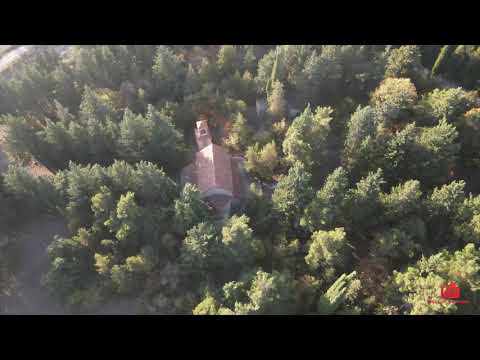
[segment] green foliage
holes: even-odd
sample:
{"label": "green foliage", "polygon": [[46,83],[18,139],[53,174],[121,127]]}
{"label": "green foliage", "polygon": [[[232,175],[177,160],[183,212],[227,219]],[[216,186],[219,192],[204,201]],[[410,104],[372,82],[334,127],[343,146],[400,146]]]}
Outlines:
{"label": "green foliage", "polygon": [[245,214],[249,217],[251,226],[257,235],[268,236],[272,233],[272,229],[274,222],[273,207],[272,203],[268,197],[263,191],[260,185],[252,182],[248,194],[247,203],[245,209]]}
{"label": "green foliage", "polygon": [[[125,110],[123,118],[117,122],[111,120],[119,115],[113,114],[114,110],[99,105],[97,100],[85,101],[90,98],[85,95],[78,120],[58,103],[57,114],[61,121],[54,121],[46,119],[45,126],[33,125],[25,119],[11,116],[4,119],[9,139],[6,150],[16,159],[26,161],[33,157],[56,169],[64,169],[70,160],[80,164],[97,163],[104,165],[111,164],[115,158],[135,162],[145,160],[159,163],[169,171],[174,171],[184,164],[186,154],[182,134],[175,128],[172,118],[165,114],[164,109],[158,110],[149,105],[145,116],[132,113],[129,109]],[[86,88],[85,93],[91,92]]]}
{"label": "green foliage", "polygon": [[371,103],[382,117],[388,120],[395,120],[400,116],[402,111],[411,109],[417,100],[417,92],[413,83],[407,78],[386,78],[378,87],[373,94],[371,98]]}
{"label": "green foliage", "polygon": [[448,60],[452,51],[453,51],[453,46],[451,45],[444,45],[441,49],[433,66],[431,72],[431,76],[435,76],[444,71],[445,71],[446,63],[448,63]]}
{"label": "green foliage", "polygon": [[464,204],[465,199],[465,195],[464,191],[465,183],[464,181],[454,181],[449,184],[446,184],[439,188],[435,188],[432,193],[426,201],[427,210],[428,210],[430,229],[430,235],[435,244],[436,248],[451,242],[454,240],[455,215],[462,211],[462,204]]}
{"label": "green foliage", "polygon": [[181,253],[181,262],[191,269],[201,271],[203,276],[206,272],[211,272],[217,269],[224,264],[223,250],[221,240],[214,226],[208,223],[200,223],[189,230],[182,244]]}
{"label": "green foliage", "polygon": [[257,58],[254,51],[254,45],[244,45],[244,51],[243,64],[246,70],[252,73],[255,71],[257,64]]}
{"label": "green foliage", "polygon": [[132,243],[136,245],[137,235],[137,224],[141,215],[141,209],[136,203],[134,197],[135,196],[133,192],[129,192],[124,195],[121,195],[116,207],[116,215],[108,220],[105,224],[111,231],[115,233],[116,238],[126,246],[130,245]]}
{"label": "green foliage", "polygon": [[417,166],[422,170],[421,177],[422,183],[433,184],[444,183],[449,175],[450,170],[454,167],[460,149],[460,145],[457,141],[458,133],[454,126],[448,123],[443,118],[438,125],[430,128],[423,128],[417,142],[423,149],[423,153]]}
{"label": "green foliage", "polygon": [[310,184],[311,175],[306,171],[302,163],[296,162],[289,170],[288,175],[281,177],[272,195],[272,201],[274,210],[280,213],[285,220],[292,221],[300,217],[306,205],[310,202],[313,195],[313,191]]}
{"label": "green foliage", "polygon": [[104,121],[108,118],[117,120],[120,116],[119,112],[116,108],[115,99],[116,95],[114,91],[107,89],[95,90],[86,85],[82,95],[82,101],[79,108],[79,117],[84,120],[93,119],[100,121]]}
{"label": "green foliage", "polygon": [[248,147],[246,153],[246,161],[245,166],[246,170],[254,174],[261,179],[267,180],[271,180],[274,175],[275,170],[279,164],[275,141],[271,142],[262,147],[257,143],[252,146]]}
{"label": "green foliage", "polygon": [[42,49],[37,49],[33,51],[26,57],[17,62],[12,74],[10,81],[5,81],[2,87],[6,96],[6,103],[0,111],[3,113],[15,113],[17,109],[20,115],[32,114],[39,117],[47,116],[52,113],[54,100],[57,99],[63,103],[73,107],[78,106],[79,100],[79,95],[72,78],[74,77],[72,70],[62,63],[58,53],[50,46],[42,47]]}
{"label": "green foliage", "polygon": [[416,45],[405,45],[398,48],[392,50],[389,54],[386,66],[385,75],[386,78],[407,78],[414,79],[420,65],[421,55],[420,51],[420,47]]}
{"label": "green foliage", "polygon": [[478,243],[480,240],[480,229],[479,225],[480,215],[480,196],[473,196],[470,194],[457,209],[454,219],[454,230],[456,237],[462,240],[462,242],[469,243]]}
{"label": "green foliage", "polygon": [[112,266],[111,273],[111,278],[116,287],[117,291],[121,294],[127,294],[133,291],[137,285],[133,274],[126,265],[117,265]]}
{"label": "green foliage", "polygon": [[60,199],[56,203],[64,209],[73,228],[89,226],[92,222],[94,213],[91,208],[90,199],[96,195],[102,189],[102,185],[109,186],[114,194],[123,194],[129,191],[134,192],[142,204],[157,206],[168,206],[172,205],[177,189],[176,184],[160,169],[156,165],[145,162],[137,163],[135,167],[123,161],[116,161],[110,167],[104,168],[98,165],[81,166],[71,163],[69,169],[57,173],[52,182]]}
{"label": "green foliage", "polygon": [[255,79],[259,93],[268,92],[275,80],[282,82],[287,89],[295,90],[295,97],[300,106],[305,106],[308,102],[321,103],[337,103],[345,93],[359,96],[363,93],[370,91],[373,84],[382,76],[381,67],[369,52],[368,46],[346,45],[322,45],[318,46],[306,45],[280,45],[269,51],[259,60],[257,75]]}
{"label": "green foliage", "polygon": [[[393,272],[394,287],[398,289],[403,302],[408,305],[407,314],[417,315],[424,314],[467,314],[478,310],[478,301],[477,296],[480,283],[480,254],[473,244],[467,244],[464,249],[451,253],[445,250],[429,257],[420,259],[414,266],[409,266],[405,272]],[[452,302],[444,301],[440,298],[440,288],[446,285],[448,281],[455,281],[461,289],[462,297],[472,302],[468,304],[458,305]]]}
{"label": "green foliage", "polygon": [[270,274],[262,271],[258,271],[255,276],[247,293],[250,300],[251,307],[255,314],[275,315],[276,314],[287,314],[291,312],[294,305],[294,293],[293,291],[294,281],[289,273],[284,273],[274,272]]}
{"label": "green foliage", "polygon": [[5,127],[5,150],[12,158],[21,162],[26,162],[31,159],[33,153],[35,153],[37,140],[35,135],[36,127],[31,124],[26,118],[18,116],[6,115],[1,117],[1,122]]}
{"label": "green foliage", "polygon": [[91,208],[94,214],[96,220],[103,224],[107,221],[110,213],[114,209],[115,203],[112,193],[108,187],[102,185],[99,192],[91,198]]}
{"label": "green foliage", "polygon": [[145,117],[140,114],[136,115],[127,109],[124,114],[123,119],[119,126],[119,140],[120,154],[123,158],[133,162],[144,160],[155,162],[160,164],[170,171],[179,169],[184,162],[184,152],[183,137],[175,128],[172,122],[172,119],[166,116],[152,106],[149,106]]}
{"label": "green foliage", "polygon": [[450,56],[447,65],[448,66],[447,73],[443,74],[450,79],[459,83],[466,89],[475,89],[478,84],[477,80],[480,69],[480,53],[478,45],[458,45]]}
{"label": "green foliage", "polygon": [[449,185],[446,184],[439,188],[435,188],[430,196],[428,200],[428,207],[431,214],[440,215],[448,215],[456,212],[465,200],[465,195],[464,191],[465,183],[464,181],[452,181]]}
{"label": "green foliage", "polygon": [[88,280],[94,273],[94,269],[89,250],[88,245],[91,240],[92,234],[85,229],[80,229],[77,235],[70,239],[66,238],[56,237],[52,243],[48,246],[48,255],[51,262],[50,268],[44,279],[46,286],[52,290],[63,300],[71,304],[72,296],[77,289],[84,289]]}
{"label": "green foliage", "polygon": [[[97,285],[102,289],[125,294],[137,291],[142,288],[147,276],[159,263],[158,252],[164,245],[165,232],[172,221],[173,200],[176,195],[176,184],[152,163],[140,162],[134,167],[124,162],[115,162],[111,167],[103,168],[98,165],[81,167],[72,163],[69,169],[58,173],[51,180],[56,192],[58,208],[68,216],[71,229],[79,234],[71,239],[57,241],[52,247],[50,269],[46,281],[50,288],[66,303],[72,305],[81,305],[83,296],[78,291],[83,291]],[[58,249],[73,247],[77,250],[69,256],[58,255]],[[77,275],[78,259],[80,251],[82,258],[82,275]]]}
{"label": "green foliage", "polygon": [[234,119],[231,127],[229,132],[229,136],[225,140],[225,144],[227,147],[235,152],[241,152],[245,150],[250,141],[252,135],[252,131],[248,125],[246,120],[242,113],[238,113]]}
{"label": "green foliage", "polygon": [[240,302],[246,302],[248,299],[246,291],[246,283],[239,281],[233,281],[226,283],[223,287],[223,291],[224,305],[225,305],[231,308],[235,308],[235,303]]}
{"label": "green foliage", "polygon": [[419,254],[421,250],[421,245],[415,242],[412,235],[407,232],[397,228],[391,228],[375,235],[371,250],[371,254],[375,257],[385,257],[391,259],[405,258],[410,259]]}
{"label": "green foliage", "polygon": [[96,271],[101,275],[107,275],[109,274],[111,270],[112,258],[110,255],[102,255],[97,253],[94,255]]}
{"label": "green foliage", "polygon": [[259,270],[246,277],[248,282],[229,282],[224,285],[221,292],[221,299],[216,298],[212,294],[207,293],[203,300],[196,306],[193,313],[196,315],[269,315],[294,314],[296,305],[294,294],[295,281],[289,273],[274,272],[270,273]]}
{"label": "green foliage", "polygon": [[327,177],[321,189],[316,192],[316,195],[310,203],[305,209],[304,215],[301,221],[301,225],[307,227],[312,232],[320,229],[325,230],[330,229],[342,223],[344,215],[346,199],[346,195],[349,187],[349,180],[346,171],[340,166]]}
{"label": "green foliage", "polygon": [[159,96],[172,100],[178,99],[183,93],[183,86],[187,71],[187,67],[169,47],[161,45],[157,49],[152,69],[152,73],[155,86],[158,92]]}
{"label": "green foliage", "polygon": [[459,158],[465,167],[473,167],[478,168],[480,164],[480,108],[476,107],[466,112],[464,115],[460,117],[457,128],[459,132],[459,138],[461,145],[460,154]]}
{"label": "green foliage", "polygon": [[392,187],[392,188],[389,194],[382,193],[380,196],[380,200],[384,209],[385,217],[390,221],[394,221],[416,213],[419,209],[421,205],[421,200],[422,192],[420,188],[420,182],[416,180],[409,180],[402,184]]}
{"label": "green foliage", "polygon": [[[178,186],[163,170],[153,163],[146,161],[140,161],[135,164],[135,167],[130,166],[130,170],[126,174],[130,179],[124,179],[128,186],[125,190],[132,189],[140,201],[144,204],[162,206],[169,206],[178,195]],[[124,162],[116,162],[107,169],[112,182],[121,186],[118,182],[122,177],[121,171],[117,171],[118,167],[129,166]]]}
{"label": "green foliage", "polygon": [[291,125],[288,129],[283,144],[283,151],[288,162],[292,164],[296,161],[302,162],[308,168],[321,165],[327,155],[327,139],[330,129],[330,122],[332,119],[331,115],[334,110],[329,107],[318,107],[313,113],[309,104],[302,114],[295,118]]}
{"label": "green foliage", "polygon": [[194,185],[187,183],[183,189],[179,199],[176,199],[174,206],[175,212],[174,219],[176,226],[177,232],[184,234],[190,229],[196,225],[203,222],[207,222],[212,219],[212,211],[208,205],[208,204],[202,201],[199,190]]}
{"label": "green foliage", "polygon": [[35,177],[31,175],[26,168],[11,164],[4,176],[3,180],[5,191],[10,194],[12,200],[21,205],[23,212],[27,215],[31,215],[45,213],[56,214],[58,209],[57,206],[60,200],[54,188],[49,180],[43,177]]}
{"label": "green foliage", "polygon": [[152,67],[156,51],[156,45],[99,45],[95,46],[77,46],[73,48],[70,60],[74,69],[79,82],[91,84],[99,87],[118,88],[126,80],[130,80],[134,82],[139,82],[146,78],[151,78]]}
{"label": "green foliage", "polygon": [[385,173],[386,180],[390,183],[394,183],[399,180],[406,180],[415,177],[424,179],[422,175],[429,175],[422,167],[418,166],[419,159],[424,153],[425,159],[429,159],[429,155],[425,154],[425,149],[417,142],[422,129],[417,127],[415,123],[410,123],[402,129],[387,137],[381,136],[377,139],[376,146],[377,151],[376,156],[381,150],[383,157],[380,161]]}
{"label": "green foliage", "polygon": [[268,103],[268,111],[274,120],[278,120],[283,118],[286,114],[287,107],[287,103],[285,99],[285,94],[283,84],[277,80],[273,82],[272,87],[271,94],[270,92],[267,99]]}
{"label": "green foliage", "polygon": [[224,45],[219,49],[218,56],[218,61],[217,59],[218,68],[225,73],[231,73],[238,68],[239,56],[237,52],[237,47],[233,45]]}
{"label": "green foliage", "polygon": [[345,142],[345,152],[347,157],[352,156],[354,152],[361,144],[364,139],[368,136],[374,136],[376,132],[377,122],[373,108],[369,106],[363,107],[363,108],[359,106],[349,119],[348,125],[348,130]]}
{"label": "green foliage", "polygon": [[337,228],[331,231],[327,231],[319,230],[313,233],[305,261],[312,271],[316,271],[321,267],[325,269],[331,268],[338,269],[343,269],[347,264],[349,248],[348,246],[346,234],[343,228]]}
{"label": "green foliage", "polygon": [[439,52],[442,47],[442,45],[422,45],[424,46],[420,46],[421,56],[421,62],[424,67],[428,69],[431,69],[437,57]]}
{"label": "green foliage", "polygon": [[285,80],[286,76],[283,64],[281,60],[279,61],[277,50],[271,50],[264,56],[259,60],[258,64],[258,68],[257,75],[255,79],[258,89],[260,93],[264,93],[267,88],[267,84],[271,83],[273,76],[273,80],[277,80],[281,82]]}
{"label": "green foliage", "polygon": [[351,116],[347,124],[347,132],[345,140],[343,158],[343,163],[347,169],[362,169],[368,166],[368,162],[371,161],[371,155],[367,154],[375,151],[374,147],[372,147],[372,141],[376,138],[378,123],[374,109],[369,106],[361,108],[359,106]]}
{"label": "green foliage", "polygon": [[190,64],[189,63],[188,69],[186,75],[184,86],[184,97],[186,98],[193,95],[199,91],[200,91],[201,85],[199,74],[197,70]]}
{"label": "green foliage", "polygon": [[375,172],[371,172],[357,183],[355,188],[351,189],[347,192],[347,201],[348,222],[357,229],[364,229],[369,226],[377,224],[380,220],[379,215],[381,210],[380,200],[381,188],[384,183],[382,170],[379,169]]}
{"label": "green foliage", "polygon": [[289,127],[289,123],[287,122],[285,118],[280,121],[278,121],[272,124],[272,129],[276,143],[279,144],[283,144],[285,137]]}
{"label": "green foliage", "polygon": [[[45,213],[64,216],[72,235],[54,238],[48,250],[49,266],[44,282],[65,305],[84,310],[121,295],[140,297],[147,313],[176,314],[354,314],[361,313],[403,314],[478,313],[478,251],[474,248],[480,241],[480,202],[477,187],[479,102],[475,91],[480,72],[480,47],[476,45],[279,45],[167,46],[145,45],[74,46],[61,57],[53,47],[38,48],[4,72],[5,80],[0,85],[0,145],[13,164],[0,177],[0,228],[9,235],[0,239],[0,288],[10,276],[14,234],[31,218]],[[176,182],[193,144],[192,130],[199,115],[207,115],[215,132],[233,155],[245,158],[250,180],[258,180],[232,216],[214,221],[213,213],[194,186],[187,184],[181,192]],[[427,297],[438,298],[439,287],[451,280],[457,281],[468,304],[431,303]],[[269,117],[256,120],[253,105],[258,95],[267,97]],[[54,176],[37,176],[30,165],[44,164]],[[292,122],[286,110],[304,109]],[[432,79],[426,79],[424,67],[432,67]]]}
{"label": "green foliage", "polygon": [[330,315],[338,312],[342,307],[348,309],[349,301],[356,297],[360,285],[360,281],[357,278],[357,274],[355,271],[349,274],[342,274],[329,288],[325,294],[320,297],[317,306],[317,312],[323,315]]}
{"label": "green foliage", "polygon": [[207,295],[204,300],[197,305],[193,310],[193,315],[217,315],[219,305],[217,303],[214,297],[210,295]]}
{"label": "green foliage", "polygon": [[450,123],[456,123],[459,119],[459,117],[474,106],[478,102],[478,98],[475,93],[465,91],[460,87],[455,88],[445,89],[435,89],[423,96],[419,104],[422,111],[428,116],[432,117],[436,122],[442,119],[446,119]]}
{"label": "green foliage", "polygon": [[25,203],[20,204],[15,199],[10,192],[6,187],[3,181],[3,178],[0,174],[0,226],[3,230],[2,242],[3,240],[3,236],[7,237],[13,229],[16,224],[21,220],[28,219],[28,215],[25,212]]}
{"label": "green foliage", "polygon": [[143,257],[138,255],[136,256],[132,256],[127,258],[126,261],[126,266],[127,270],[133,273],[143,273],[148,271],[148,266],[145,261]]}
{"label": "green foliage", "polygon": [[339,52],[337,47],[330,47],[327,45],[319,52],[314,49],[306,60],[301,74],[298,75],[298,80],[297,87],[300,94],[304,101],[315,99],[320,95],[324,95],[322,90],[333,85],[342,77],[343,69],[339,56]]}
{"label": "green foliage", "polygon": [[435,62],[432,69],[432,76],[436,77],[439,75],[449,80],[460,84],[467,89],[474,89],[478,85],[477,81],[480,68],[480,53],[478,45],[444,45],[441,49]]}
{"label": "green foliage", "polygon": [[252,230],[249,226],[249,218],[244,215],[240,216],[234,215],[226,221],[222,229],[222,242],[225,246],[227,255],[230,259],[230,262],[237,263],[241,266],[247,267],[252,265],[260,260],[263,254],[262,243],[257,239],[255,237]]}

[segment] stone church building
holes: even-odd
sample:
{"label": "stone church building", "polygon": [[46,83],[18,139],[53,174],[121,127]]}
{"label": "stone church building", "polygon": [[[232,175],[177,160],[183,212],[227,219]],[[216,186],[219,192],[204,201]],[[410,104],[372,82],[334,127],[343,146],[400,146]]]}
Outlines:
{"label": "stone church building", "polygon": [[243,159],[240,157],[233,157],[222,147],[216,144],[212,143],[212,137],[207,120],[196,121],[195,135],[198,151],[196,152],[194,161],[183,169],[181,173],[182,184],[189,183],[195,184],[201,193],[202,198],[213,207],[219,217],[227,217],[232,211],[240,206],[247,190],[248,183],[243,167]]}

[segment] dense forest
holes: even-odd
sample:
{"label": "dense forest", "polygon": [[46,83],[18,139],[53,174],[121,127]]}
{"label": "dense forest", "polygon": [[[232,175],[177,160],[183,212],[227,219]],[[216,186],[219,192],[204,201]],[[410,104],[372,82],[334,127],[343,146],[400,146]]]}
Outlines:
{"label": "dense forest", "polygon": [[[50,264],[41,284],[71,313],[86,313],[113,299],[140,299],[139,314],[243,315],[258,314],[362,314],[367,315],[480,314],[480,95],[480,45],[235,45],[211,46],[175,45],[72,46],[64,55],[45,45],[16,64],[0,79],[0,146],[11,164],[0,176],[0,294],[8,292],[10,278],[16,276],[13,261],[24,225],[36,219],[61,218],[68,224],[69,235],[54,235],[45,250]],[[207,116],[215,141],[232,154],[243,157],[251,183],[246,206],[220,220],[194,185],[181,186],[179,171],[191,161],[196,150],[193,131],[199,116]],[[441,287],[455,280],[466,303],[438,301]],[[37,176],[28,169],[34,163],[48,168],[49,176]],[[265,113],[256,112],[260,99],[266,99]]]}

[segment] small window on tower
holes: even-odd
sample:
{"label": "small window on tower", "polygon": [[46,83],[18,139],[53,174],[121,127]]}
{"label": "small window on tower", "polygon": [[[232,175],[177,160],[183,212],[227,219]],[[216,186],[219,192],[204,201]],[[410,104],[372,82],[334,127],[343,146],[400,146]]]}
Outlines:
{"label": "small window on tower", "polygon": [[201,129],[200,131],[200,135],[206,135],[207,133],[206,129]]}

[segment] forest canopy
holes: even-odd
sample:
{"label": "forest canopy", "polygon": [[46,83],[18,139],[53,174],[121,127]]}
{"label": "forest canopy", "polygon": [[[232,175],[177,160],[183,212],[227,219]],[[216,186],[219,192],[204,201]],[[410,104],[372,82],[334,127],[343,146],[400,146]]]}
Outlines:
{"label": "forest canopy", "polygon": [[[0,170],[0,295],[7,287],[17,235],[27,223],[50,216],[68,223],[68,234],[54,234],[44,250],[49,261],[41,283],[69,312],[88,312],[113,299],[141,299],[140,313],[153,314],[232,315],[275,314],[480,314],[480,97],[480,45],[233,45],[211,46],[175,45],[96,45],[71,47],[61,54],[52,46],[39,46],[0,76],[0,149],[9,163],[8,169]],[[245,204],[221,219],[196,185],[181,183],[181,170],[194,159],[196,148],[194,135],[195,121],[206,116],[215,142],[243,160],[248,187]],[[454,280],[468,304],[440,301],[440,289]],[[47,168],[48,177],[31,171],[32,163]]]}

